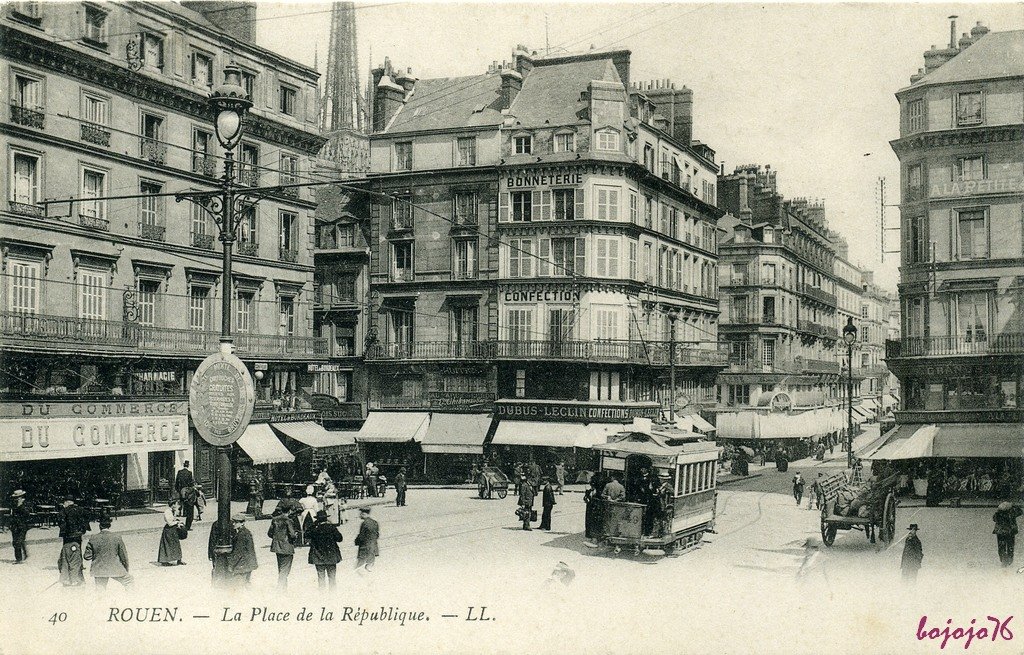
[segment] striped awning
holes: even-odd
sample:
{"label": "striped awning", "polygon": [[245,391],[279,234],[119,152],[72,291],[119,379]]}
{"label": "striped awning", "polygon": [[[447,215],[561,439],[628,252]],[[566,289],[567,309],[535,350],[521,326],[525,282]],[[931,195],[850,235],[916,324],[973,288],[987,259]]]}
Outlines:
{"label": "striped awning", "polygon": [[254,465],[270,464],[292,462],[295,458],[285,447],[267,424],[261,423],[257,424],[250,424],[236,443],[252,460]]}
{"label": "striped awning", "polygon": [[273,424],[274,428],[287,436],[311,447],[320,449],[338,447],[351,449],[356,447],[355,431],[328,431],[319,424],[311,421],[302,421],[304,422],[278,423]]}
{"label": "striped awning", "polygon": [[429,426],[429,414],[424,412],[377,412],[371,411],[356,436],[356,440],[360,442],[384,443],[421,442]]}
{"label": "striped awning", "polygon": [[431,417],[428,427],[423,437],[421,446],[424,453],[472,454],[482,454],[484,441],[491,426],[492,418],[490,414],[464,414],[435,412]]}

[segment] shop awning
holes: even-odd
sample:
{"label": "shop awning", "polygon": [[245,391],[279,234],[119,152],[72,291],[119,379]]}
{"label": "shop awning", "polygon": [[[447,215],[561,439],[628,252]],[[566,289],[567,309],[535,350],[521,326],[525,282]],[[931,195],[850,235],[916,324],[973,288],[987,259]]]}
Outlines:
{"label": "shop awning", "polygon": [[252,460],[254,465],[282,463],[294,461],[294,457],[285,447],[267,424],[250,424],[236,443]]}
{"label": "shop awning", "polygon": [[898,428],[894,428],[880,435],[869,442],[859,447],[854,451],[854,455],[858,458],[868,460],[874,459],[871,455],[875,452],[890,438]]}
{"label": "shop awning", "polygon": [[538,446],[571,448],[577,447],[577,443],[589,443],[591,439],[585,425],[578,423],[515,421],[503,420],[500,421],[492,441],[493,444],[502,445]]}
{"label": "shop awning", "polygon": [[422,439],[422,452],[427,453],[474,454],[482,454],[484,440],[491,426],[492,418],[489,414],[463,414],[434,412],[430,419],[429,425]]}
{"label": "shop awning", "polygon": [[852,408],[854,414],[866,419],[872,416],[871,410],[866,408],[862,406],[856,406]]}
{"label": "shop awning", "polygon": [[1024,425],[1009,423],[957,423],[937,425],[938,431],[934,438],[933,457],[965,458],[974,457],[999,458],[1024,458]]}
{"label": "shop awning", "polygon": [[575,447],[582,448],[588,448],[608,442],[610,437],[630,429],[628,425],[618,424],[592,423],[584,426],[584,430],[579,433],[575,443]]}
{"label": "shop awning", "polygon": [[369,412],[363,425],[356,435],[357,442],[386,443],[396,443],[413,441],[420,442],[429,427],[429,414],[424,412]]}
{"label": "shop awning", "polygon": [[934,439],[939,429],[935,425],[907,424],[898,426],[888,434],[888,439],[879,449],[863,459],[878,460],[899,460],[925,458],[933,456]]}
{"label": "shop awning", "polygon": [[314,448],[320,449],[338,447],[351,449],[356,447],[355,437],[357,433],[353,431],[328,431],[319,424],[310,421],[302,422],[280,423],[272,424],[273,428],[298,441]]}
{"label": "shop awning", "polygon": [[693,428],[701,432],[708,432],[717,431],[717,428],[698,414],[691,414],[686,417],[692,424]]}

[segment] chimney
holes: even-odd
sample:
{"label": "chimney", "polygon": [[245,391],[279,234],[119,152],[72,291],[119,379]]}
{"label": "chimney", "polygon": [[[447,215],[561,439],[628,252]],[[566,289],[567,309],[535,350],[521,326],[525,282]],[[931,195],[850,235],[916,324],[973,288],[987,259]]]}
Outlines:
{"label": "chimney", "polygon": [[692,141],[693,107],[693,91],[684,86],[680,89],[676,89],[670,80],[656,80],[651,83],[647,95],[650,101],[654,103],[656,112],[667,120],[667,126],[658,125],[659,129],[663,129],[671,134],[676,140],[685,145],[690,146]]}
{"label": "chimney", "polygon": [[950,36],[949,49],[954,50],[957,48],[956,27],[956,19],[959,17],[956,15],[949,16],[950,24]]}
{"label": "chimney", "polygon": [[[373,70],[374,95],[373,110],[373,132],[379,132],[384,130],[401,107],[405,100],[406,90],[394,80],[396,73],[393,69],[389,58],[385,58],[384,65]],[[415,78],[410,78],[414,82]]]}
{"label": "chimney", "polygon": [[976,24],[976,26],[971,29],[971,36],[975,42],[976,41],[989,32],[989,29],[983,25],[979,20]]}
{"label": "chimney", "polygon": [[522,76],[516,70],[509,68],[502,68],[500,73],[501,79],[501,108],[506,109],[510,107],[522,87]]}
{"label": "chimney", "polygon": [[958,42],[958,47],[961,52],[973,44],[973,40],[969,34],[964,32]]}
{"label": "chimney", "polygon": [[180,3],[186,8],[200,14],[206,19],[228,35],[240,41],[255,43],[255,36],[256,3],[251,1],[200,1],[186,0]]}
{"label": "chimney", "polygon": [[407,94],[412,91],[417,80],[412,74],[412,68],[407,68],[405,73],[399,72],[395,77],[395,82],[401,86]]}

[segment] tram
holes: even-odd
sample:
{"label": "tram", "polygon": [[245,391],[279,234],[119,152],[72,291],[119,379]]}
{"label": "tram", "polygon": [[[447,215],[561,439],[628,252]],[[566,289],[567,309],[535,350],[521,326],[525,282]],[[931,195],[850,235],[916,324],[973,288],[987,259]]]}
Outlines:
{"label": "tram", "polygon": [[[617,555],[623,547],[632,548],[636,555],[646,549],[660,549],[667,555],[697,546],[707,531],[713,532],[716,511],[718,446],[714,442],[702,441],[700,435],[670,427],[657,425],[641,432],[637,426],[611,437],[608,443],[593,446],[600,454],[600,478],[591,491],[587,511],[587,537],[601,546],[610,547]],[[614,477],[625,487],[625,499],[609,500],[603,488]]]}

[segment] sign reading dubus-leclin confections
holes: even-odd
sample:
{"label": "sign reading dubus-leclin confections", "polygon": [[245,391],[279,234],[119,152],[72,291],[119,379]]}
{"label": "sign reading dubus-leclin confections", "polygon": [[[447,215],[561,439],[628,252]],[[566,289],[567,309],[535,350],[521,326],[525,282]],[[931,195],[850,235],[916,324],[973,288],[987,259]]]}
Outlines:
{"label": "sign reading dubus-leclin confections", "polygon": [[216,353],[204,359],[196,371],[190,387],[190,414],[196,430],[205,441],[215,446],[227,446],[238,440],[251,420],[255,399],[255,387],[252,377],[243,362],[234,355],[222,353]]}

